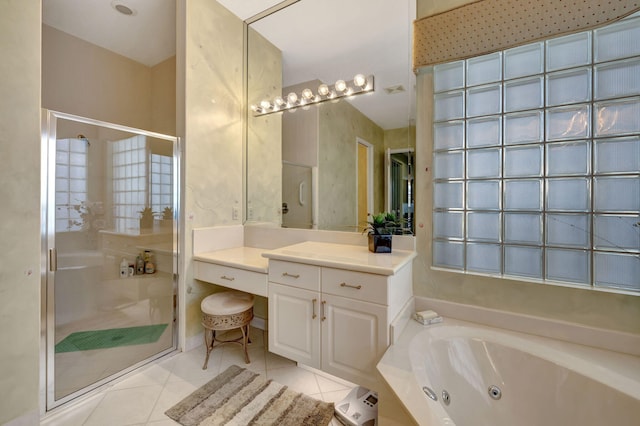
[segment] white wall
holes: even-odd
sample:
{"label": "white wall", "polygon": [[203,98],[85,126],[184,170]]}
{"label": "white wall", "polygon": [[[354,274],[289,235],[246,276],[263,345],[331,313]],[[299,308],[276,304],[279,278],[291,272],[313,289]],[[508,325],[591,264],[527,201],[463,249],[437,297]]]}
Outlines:
{"label": "white wall", "polygon": [[19,418],[25,424],[37,424],[39,401],[39,331],[40,309],[40,79],[41,12],[39,1],[9,0],[0,2],[0,53],[3,59],[0,63],[0,183],[0,198],[2,205],[0,212],[0,234],[3,248],[0,257],[0,317],[2,346],[0,354],[0,425]]}

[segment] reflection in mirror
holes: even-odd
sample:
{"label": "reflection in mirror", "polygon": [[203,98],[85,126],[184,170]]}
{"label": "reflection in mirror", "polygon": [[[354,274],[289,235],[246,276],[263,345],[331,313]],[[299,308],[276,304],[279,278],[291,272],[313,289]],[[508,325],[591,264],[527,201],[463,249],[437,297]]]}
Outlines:
{"label": "reflection in mirror", "polygon": [[387,149],[386,154],[386,174],[385,179],[386,199],[387,201],[385,210],[394,214],[399,221],[401,227],[398,233],[405,234],[405,233],[414,234],[414,228],[414,148],[408,148],[406,149]]}
{"label": "reflection in mirror", "polygon": [[[410,66],[411,23],[415,16],[415,0],[350,1],[332,0],[321,1],[301,0],[249,24],[247,34],[247,104],[259,106],[264,100],[285,99],[289,93],[302,94],[305,88],[317,95],[323,83],[332,88],[338,80],[351,81],[357,74],[372,75],[375,81],[375,92],[336,101],[298,107],[287,111],[258,116],[248,108],[247,125],[247,221],[273,223],[287,227],[353,231],[362,231],[369,214],[391,209],[390,193],[384,188],[392,184],[385,180],[385,150],[412,150],[415,146],[414,99],[414,77]],[[393,208],[403,217],[409,231],[413,212],[413,201],[400,197]],[[411,185],[402,192],[407,197],[411,195]]]}

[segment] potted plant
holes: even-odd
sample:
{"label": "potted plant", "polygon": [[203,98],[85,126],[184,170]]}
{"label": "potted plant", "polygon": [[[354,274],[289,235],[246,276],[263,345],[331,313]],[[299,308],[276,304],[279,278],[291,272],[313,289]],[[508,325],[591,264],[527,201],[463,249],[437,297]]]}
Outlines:
{"label": "potted plant", "polygon": [[381,213],[370,215],[371,219],[363,232],[368,231],[368,246],[370,251],[376,253],[391,253],[392,249],[392,237],[393,231],[398,225],[395,215],[393,213],[381,212]]}
{"label": "potted plant", "polygon": [[140,229],[144,229],[153,228],[153,225],[154,213],[150,207],[145,207],[143,210],[139,211],[140,215]]}
{"label": "potted plant", "polygon": [[173,221],[173,211],[172,207],[166,206],[163,210],[160,220],[161,227],[169,227],[172,225]]}

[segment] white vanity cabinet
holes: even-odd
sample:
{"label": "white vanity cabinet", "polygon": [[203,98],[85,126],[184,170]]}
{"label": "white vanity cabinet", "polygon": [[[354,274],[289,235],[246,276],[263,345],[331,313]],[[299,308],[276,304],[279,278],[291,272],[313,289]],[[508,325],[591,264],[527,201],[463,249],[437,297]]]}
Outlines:
{"label": "white vanity cabinet", "polygon": [[320,267],[295,263],[269,260],[268,308],[269,350],[285,357],[315,368],[321,368],[320,345],[321,332],[320,299]]}
{"label": "white vanity cabinet", "polygon": [[[405,252],[405,259],[398,253],[392,262],[391,256],[369,254],[367,247],[344,246],[322,243],[303,243],[294,247],[289,247],[281,250],[282,256],[269,252],[264,254],[269,260],[268,302],[269,306],[269,351],[361,385],[375,387],[375,366],[390,343],[390,323],[411,296],[411,266],[412,252]],[[349,256],[349,263],[335,262],[340,249],[357,250],[358,256]],[[313,249],[313,256],[307,257],[291,249]],[[332,255],[322,256],[322,249],[330,249]],[[388,267],[378,268],[378,262],[388,262]]]}

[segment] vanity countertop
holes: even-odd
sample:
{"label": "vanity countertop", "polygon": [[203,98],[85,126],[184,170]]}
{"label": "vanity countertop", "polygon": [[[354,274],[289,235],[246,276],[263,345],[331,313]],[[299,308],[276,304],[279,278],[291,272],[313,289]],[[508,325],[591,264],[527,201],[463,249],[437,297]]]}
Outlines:
{"label": "vanity countertop", "polygon": [[262,256],[270,259],[309,264],[383,275],[392,275],[412,260],[416,255],[415,251],[394,250],[390,253],[371,253],[366,246],[360,246],[309,241],[271,250],[263,250]]}
{"label": "vanity countertop", "polygon": [[223,249],[214,251],[194,254],[194,260],[242,269],[255,272],[264,273],[268,273],[268,260],[261,255],[268,250],[251,247],[235,247],[237,248]]}

